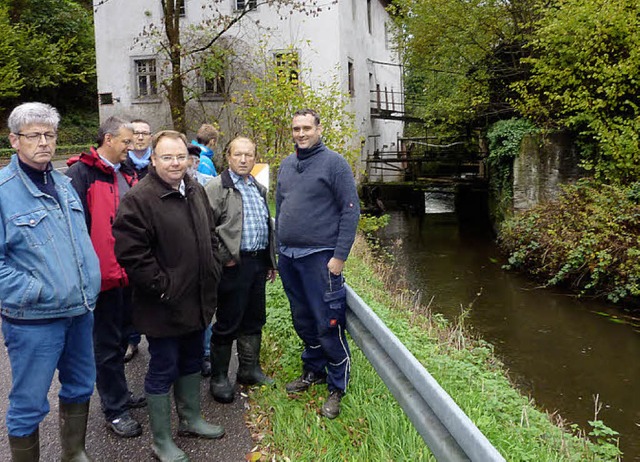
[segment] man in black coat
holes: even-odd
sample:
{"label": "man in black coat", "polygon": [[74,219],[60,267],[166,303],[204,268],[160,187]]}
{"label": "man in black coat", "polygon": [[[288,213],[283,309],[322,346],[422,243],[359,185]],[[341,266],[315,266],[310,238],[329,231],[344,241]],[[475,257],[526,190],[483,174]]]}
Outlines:
{"label": "man in black coat", "polygon": [[216,305],[216,291],[221,271],[212,213],[204,189],[187,175],[188,155],[186,137],[176,131],[162,131],[154,136],[152,162],[148,175],[129,191],[121,203],[113,228],[116,243],[115,248],[117,259],[126,270],[133,288],[133,324],[137,331],[148,336],[150,360],[145,382],[154,452],[160,460],[189,460],[171,438],[169,394],[172,384],[179,418],[178,434],[217,439],[225,434],[221,426],[207,424],[201,417],[199,396],[201,359],[203,354],[203,331],[213,317]]}

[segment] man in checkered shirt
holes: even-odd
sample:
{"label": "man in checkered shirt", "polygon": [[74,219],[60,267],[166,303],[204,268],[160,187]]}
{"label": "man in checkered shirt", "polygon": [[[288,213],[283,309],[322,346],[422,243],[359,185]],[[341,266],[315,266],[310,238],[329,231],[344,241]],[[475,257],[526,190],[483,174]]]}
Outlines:
{"label": "man in checkered shirt", "polygon": [[237,382],[245,385],[272,384],[273,380],[263,373],[259,361],[262,329],[266,321],[265,291],[266,279],[272,281],[276,278],[275,239],[266,197],[266,189],[249,174],[255,165],[256,155],[255,145],[249,138],[239,137],[231,141],[227,154],[228,168],[206,185],[205,189],[214,213],[214,219],[220,243],[220,253],[223,266],[223,272],[218,291],[218,306],[211,339],[211,370],[210,392],[216,401],[229,404],[234,398],[234,389],[228,379],[228,369],[233,341],[237,340],[239,363]]}

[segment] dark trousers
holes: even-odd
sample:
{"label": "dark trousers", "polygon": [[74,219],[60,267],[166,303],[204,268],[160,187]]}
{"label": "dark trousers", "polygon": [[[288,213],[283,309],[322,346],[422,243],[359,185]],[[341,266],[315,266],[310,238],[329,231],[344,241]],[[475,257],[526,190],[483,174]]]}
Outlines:
{"label": "dark trousers", "polygon": [[260,334],[266,322],[265,288],[267,273],[267,255],[263,250],[255,255],[243,254],[240,263],[230,267],[224,267],[218,290],[218,305],[216,313],[216,321],[213,326],[212,331],[211,344],[229,344],[240,335],[249,335]]}
{"label": "dark trousers", "polygon": [[147,336],[149,347],[150,358],[148,370],[145,379],[145,393],[155,395],[169,393],[172,385],[178,378],[200,372],[203,353],[203,329],[180,336],[166,337],[153,337]]}
{"label": "dark trousers", "polygon": [[328,271],[327,264],[333,253],[332,251],[322,251],[300,258],[293,259],[280,254],[278,265],[281,279],[290,304],[294,328],[304,343],[304,350],[302,354],[303,366],[305,370],[320,374],[327,373],[328,390],[346,390],[350,372],[350,353],[345,334],[346,293],[342,276],[334,276]]}
{"label": "dark trousers", "polygon": [[96,368],[96,385],[101,399],[102,409],[107,420],[114,420],[127,411],[127,402],[129,398],[129,392],[125,376],[124,357],[126,342],[125,327],[124,322],[131,303],[131,292],[129,288],[114,288],[100,293],[97,302],[94,314],[94,328],[93,332]]}

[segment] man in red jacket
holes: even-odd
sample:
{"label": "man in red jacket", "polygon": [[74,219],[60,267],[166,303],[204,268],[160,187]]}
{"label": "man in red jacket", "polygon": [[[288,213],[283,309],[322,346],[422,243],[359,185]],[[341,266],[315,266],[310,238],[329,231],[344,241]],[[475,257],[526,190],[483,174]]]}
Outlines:
{"label": "man in red jacket", "polygon": [[128,277],[125,271],[117,262],[114,251],[115,240],[111,229],[121,198],[136,181],[135,176],[131,177],[119,168],[132,147],[133,131],[130,122],[117,117],[110,117],[101,124],[98,133],[98,147],[69,162],[70,166],[67,172],[84,206],[86,222],[94,248],[100,261],[101,279],[101,289],[94,314],[94,346],[97,374],[96,383],[108,427],[117,435],[123,437],[138,437],[142,431],[140,424],[130,415],[129,408],[146,406],[144,396],[137,398],[129,391],[125,376],[124,359],[126,341],[125,334],[125,321],[131,302]]}

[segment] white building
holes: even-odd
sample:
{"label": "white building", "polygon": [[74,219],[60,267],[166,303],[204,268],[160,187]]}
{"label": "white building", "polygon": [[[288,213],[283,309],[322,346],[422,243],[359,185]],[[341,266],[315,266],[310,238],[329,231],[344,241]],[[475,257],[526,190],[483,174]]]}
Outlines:
{"label": "white building", "polygon": [[[300,78],[310,83],[328,82],[336,78],[343,90],[351,95],[350,110],[356,114],[356,125],[363,140],[362,159],[376,151],[397,151],[397,138],[402,136],[403,121],[372,117],[372,102],[381,99],[382,109],[390,101],[401,105],[402,74],[397,55],[391,48],[390,19],[385,9],[389,0],[345,0],[318,2],[321,10],[316,16],[282,9],[281,14],[260,0],[183,0],[180,29],[183,44],[190,45],[189,26],[222,15],[233,15],[239,8],[254,7],[225,37],[229,44],[240,42],[250,48],[266,47],[273,59],[281,59],[283,55],[293,52],[302,72]],[[161,0],[94,0],[98,86],[101,121],[112,115],[147,119],[155,130],[172,127],[169,105],[159,85],[167,65],[148,34],[163,23]],[[187,103],[188,128],[193,131],[202,123],[216,119],[225,133],[230,119],[220,112],[221,102],[239,81],[230,77],[239,67],[237,62],[232,62],[224,75],[212,80],[199,79],[195,84],[200,87],[199,95]]]}

